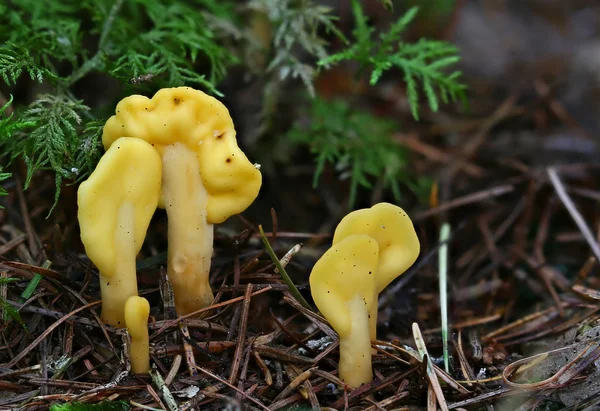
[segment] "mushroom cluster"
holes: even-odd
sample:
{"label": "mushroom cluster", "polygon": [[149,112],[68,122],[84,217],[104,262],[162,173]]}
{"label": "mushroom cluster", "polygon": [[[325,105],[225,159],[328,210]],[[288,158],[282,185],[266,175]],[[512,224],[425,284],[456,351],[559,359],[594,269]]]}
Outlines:
{"label": "mushroom cluster", "polygon": [[319,259],[313,268],[309,279],[312,296],[316,306],[338,334],[340,339],[340,349],[339,374],[341,379],[353,388],[372,381],[373,376],[371,363],[372,357],[371,341],[376,339],[376,332],[378,308],[378,294],[396,278],[406,271],[416,260],[420,251],[420,244],[412,222],[403,209],[388,203],[379,203],[370,208],[353,211],[342,219],[335,230],[332,247]]}
{"label": "mushroom cluster", "polygon": [[182,316],[211,305],[214,297],[209,282],[214,226],[245,210],[257,198],[263,179],[257,166],[253,165],[237,145],[235,129],[227,108],[213,97],[188,87],[160,89],[151,99],[140,95],[127,96],[117,104],[116,113],[104,125],[102,141],[106,151],[94,171],[78,190],[78,216],[83,244],[90,260],[99,268],[102,300],[102,319],[113,326],[130,328],[134,346],[141,347],[136,341],[144,341],[140,320],[146,312],[144,303],[137,299],[136,257],[142,246],[151,219],[158,207],[166,209],[168,220],[168,251],[167,274],[174,291],[176,310]]}

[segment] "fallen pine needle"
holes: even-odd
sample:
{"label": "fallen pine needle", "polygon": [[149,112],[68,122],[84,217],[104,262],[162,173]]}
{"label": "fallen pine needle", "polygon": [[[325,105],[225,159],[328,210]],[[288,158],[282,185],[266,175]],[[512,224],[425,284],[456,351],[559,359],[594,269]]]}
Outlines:
{"label": "fallen pine needle", "polygon": [[417,323],[413,323],[412,327],[414,340],[418,351],[422,361],[426,361],[426,372],[432,388],[442,411],[447,411],[448,407],[434,369],[425,344],[419,327]]}

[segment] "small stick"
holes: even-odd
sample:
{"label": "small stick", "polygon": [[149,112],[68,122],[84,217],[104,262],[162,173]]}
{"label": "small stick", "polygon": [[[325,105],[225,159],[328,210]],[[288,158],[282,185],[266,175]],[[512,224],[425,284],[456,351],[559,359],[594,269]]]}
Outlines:
{"label": "small stick", "polygon": [[130,400],[130,404],[134,406],[145,410],[156,411],[162,411],[165,409],[163,408],[161,409],[152,407],[138,403],[132,400]]}
{"label": "small stick", "polygon": [[[229,300],[220,303],[214,304],[196,311],[179,317],[175,319],[156,322],[162,324],[162,327],[157,330],[151,337],[150,335],[150,340],[154,339],[163,332],[169,328],[182,321],[195,316],[202,313],[238,302],[243,300],[243,297],[236,297]],[[265,292],[271,290],[270,286],[252,293],[253,296],[264,293]],[[97,304],[101,303],[98,300]]]}
{"label": "small stick", "polygon": [[170,411],[178,411],[179,408],[174,398],[162,377],[157,369],[154,363],[153,366],[149,373],[154,383],[157,387],[162,397],[165,401],[167,406]]}
{"label": "small stick", "polygon": [[265,382],[268,386],[272,386],[273,382],[272,374],[271,373],[263,359],[261,358],[259,353],[253,350],[252,349],[252,353],[255,360],[257,364],[263,373],[265,377]]}
{"label": "small stick", "polygon": [[162,408],[159,409],[163,410],[166,408],[164,404],[157,393],[156,392],[150,384],[146,385],[146,389],[147,391],[157,404]]}
{"label": "small stick", "polygon": [[79,312],[92,307],[101,303],[101,301],[96,301],[78,308],[65,315],[60,319],[55,322],[50,326],[38,337],[28,346],[11,360],[10,362],[2,366],[5,368],[11,368],[14,366],[26,356],[28,355],[30,351],[36,347],[43,340],[55,329],[61,324],[69,319],[70,317]]}
{"label": "small stick", "polygon": [[493,187],[489,189],[477,192],[460,197],[446,203],[444,203],[437,207],[416,214],[413,220],[417,222],[431,216],[439,214],[445,211],[469,204],[484,200],[488,200],[492,197],[497,197],[508,193],[514,191],[514,186],[510,185],[501,185],[503,186]]}
{"label": "small stick", "polygon": [[181,333],[183,337],[183,344],[189,375],[193,376],[197,375],[195,368],[196,367],[196,363],[194,355],[193,348],[189,341],[191,341],[191,337],[189,331],[185,322],[179,322],[178,326]]}
{"label": "small stick", "polygon": [[233,363],[229,379],[230,384],[234,384],[237,378],[245,341],[245,337],[248,319],[249,309],[253,287],[251,283],[247,285],[243,303],[237,342],[236,348],[233,359]]}
{"label": "small stick", "polygon": [[237,392],[242,394],[244,398],[246,398],[266,411],[270,411],[270,409],[263,404],[263,403],[242,391],[227,381],[216,375],[208,370],[201,367],[197,367],[198,370],[204,374],[205,374],[225,385]]}
{"label": "small stick", "polygon": [[593,234],[574,204],[572,200],[568,194],[555,169],[551,167],[548,167],[547,172],[554,187],[556,192],[563,204],[567,209],[572,218],[577,225],[590,247],[597,261],[600,261],[600,247],[595,239]]}
{"label": "small stick", "polygon": [[165,379],[165,385],[168,386],[172,383],[178,372],[182,361],[182,356],[178,354],[177,354],[174,359],[170,370]]}
{"label": "small stick", "polygon": [[[301,250],[302,246],[301,242],[300,244],[297,244],[293,247],[280,259],[280,263],[283,268],[285,268],[289,263],[293,257],[295,255]],[[279,274],[279,269],[275,268],[274,272]]]}

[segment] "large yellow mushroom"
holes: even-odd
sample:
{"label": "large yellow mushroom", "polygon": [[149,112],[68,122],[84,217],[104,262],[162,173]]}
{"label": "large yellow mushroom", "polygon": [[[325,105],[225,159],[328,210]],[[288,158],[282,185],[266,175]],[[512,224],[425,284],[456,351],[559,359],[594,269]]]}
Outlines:
{"label": "large yellow mushroom", "polygon": [[377,305],[377,292],[375,278],[375,272],[379,257],[379,247],[374,239],[366,235],[352,235],[339,242],[328,250],[315,264],[309,278],[311,292],[316,306],[338,334],[340,339],[339,377],[353,388],[373,380],[372,366],[371,341],[369,330],[369,314],[373,305]]}
{"label": "large yellow mushroom", "polygon": [[82,239],[87,255],[100,271],[100,281],[102,301],[102,319],[115,327],[125,327],[124,310],[127,299],[138,294],[136,272],[136,257],[142,246],[151,219],[156,209],[159,200],[162,169],[160,157],[150,144],[142,140],[129,138],[118,138],[102,157],[93,173],[78,189],[78,217]]}
{"label": "large yellow mushroom", "polygon": [[158,152],[162,160],[162,193],[159,207],[166,208],[168,219],[168,266],[167,273],[174,290],[176,309],[180,315],[187,314],[212,304],[213,295],[209,282],[209,275],[213,245],[213,224],[222,223],[229,217],[246,209],[257,197],[262,181],[261,173],[247,158],[237,145],[235,128],[227,109],[222,103],[202,92],[188,87],[160,89],[151,99],[140,95],[129,96],[118,103],[115,115],[108,120],[103,131],[103,143],[106,148],[112,147],[120,136],[127,136],[143,140],[151,144]]}
{"label": "large yellow mushroom", "polygon": [[[376,270],[375,280],[378,294],[384,289],[396,278],[405,272],[416,260],[420,252],[420,243],[411,220],[403,209],[390,203],[378,203],[370,208],[357,210],[346,215],[339,223],[334,234],[333,245],[340,243],[350,236],[361,234],[368,235],[377,241],[379,248],[379,259]],[[378,306],[376,302],[371,308],[370,315],[370,327],[371,339],[376,340]]]}

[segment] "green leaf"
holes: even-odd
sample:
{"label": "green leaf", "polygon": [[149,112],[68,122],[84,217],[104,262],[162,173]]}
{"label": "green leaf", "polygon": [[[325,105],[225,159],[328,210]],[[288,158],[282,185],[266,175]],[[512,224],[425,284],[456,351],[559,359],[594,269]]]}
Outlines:
{"label": "green leaf", "polygon": [[[3,320],[10,318],[16,321],[27,331],[26,325],[24,323],[17,309],[12,305],[6,301],[0,296],[0,309],[4,312],[4,316]],[[0,285],[7,285],[11,283],[21,281],[21,278],[11,277],[0,277]]]}
{"label": "green leaf", "polygon": [[59,404],[52,405],[50,408],[50,411],[127,411],[131,409],[131,407],[127,402],[123,401],[104,401],[99,403],[93,404],[82,403],[78,402]]}
{"label": "green leaf", "polygon": [[23,322],[21,317],[17,309],[13,306],[1,298],[0,299],[0,306],[7,316],[16,321],[26,330],[27,330],[25,323]]}

